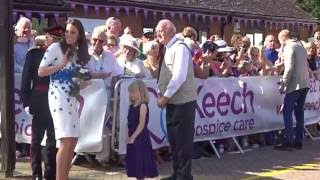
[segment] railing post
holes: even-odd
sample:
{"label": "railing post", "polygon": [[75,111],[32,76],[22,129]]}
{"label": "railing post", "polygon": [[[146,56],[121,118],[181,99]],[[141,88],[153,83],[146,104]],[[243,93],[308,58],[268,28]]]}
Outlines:
{"label": "railing post", "polygon": [[13,44],[13,35],[12,8],[12,0],[1,0],[0,3],[0,68],[0,101],[1,123],[1,171],[5,173],[4,177],[12,177],[15,166],[16,159],[15,154],[15,125],[14,102],[14,73]]}

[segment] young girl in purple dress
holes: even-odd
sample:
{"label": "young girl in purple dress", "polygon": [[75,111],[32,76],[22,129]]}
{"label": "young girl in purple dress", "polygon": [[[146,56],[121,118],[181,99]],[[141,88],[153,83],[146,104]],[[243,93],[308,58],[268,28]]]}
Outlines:
{"label": "young girl in purple dress", "polygon": [[147,127],[149,119],[149,113],[148,102],[149,100],[148,91],[143,81],[141,80],[136,80],[130,84],[128,88],[129,92],[130,100],[130,105],[128,113],[127,145],[126,166],[127,173],[128,177],[134,177],[140,180],[147,178],[153,178],[158,176],[158,173],[155,160],[154,152],[153,152],[150,138],[148,129]]}

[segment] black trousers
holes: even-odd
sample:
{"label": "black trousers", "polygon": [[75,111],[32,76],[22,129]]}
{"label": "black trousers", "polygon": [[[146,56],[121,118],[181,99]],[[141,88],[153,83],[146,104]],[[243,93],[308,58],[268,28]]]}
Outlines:
{"label": "black trousers", "polygon": [[[44,174],[44,178],[51,180],[55,180],[56,168],[56,143],[54,130],[53,121],[49,109],[48,105],[44,103],[40,103],[37,107],[33,107],[31,112],[33,115],[32,126],[31,149],[31,159],[32,173],[33,177],[42,177],[42,169],[41,165],[42,155],[41,150],[42,152],[41,142],[44,136],[45,132],[47,136],[45,150],[43,154],[44,156],[44,163],[45,167]],[[38,106],[43,105],[40,107]]]}
{"label": "black trousers", "polygon": [[193,144],[195,115],[196,101],[192,101],[184,104],[174,105],[176,104],[168,104],[166,110],[167,131],[169,143],[171,148],[173,159],[173,177],[177,180],[192,180],[193,178],[191,174],[191,167]]}

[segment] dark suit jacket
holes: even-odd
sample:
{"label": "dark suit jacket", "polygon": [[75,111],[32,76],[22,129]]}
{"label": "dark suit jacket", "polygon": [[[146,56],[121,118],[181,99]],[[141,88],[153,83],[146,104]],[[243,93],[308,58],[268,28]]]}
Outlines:
{"label": "dark suit jacket", "polygon": [[35,87],[40,85],[45,87],[45,86],[49,87],[49,77],[39,77],[38,74],[38,68],[41,61],[44,55],[45,51],[46,50],[40,47],[36,46],[28,50],[27,54],[26,55],[26,60],[24,66],[22,75],[21,88],[21,95],[24,107],[28,107],[30,108],[30,112],[32,115],[34,111],[40,111],[45,110],[47,113],[48,109],[48,91],[42,90],[41,91],[35,90]]}

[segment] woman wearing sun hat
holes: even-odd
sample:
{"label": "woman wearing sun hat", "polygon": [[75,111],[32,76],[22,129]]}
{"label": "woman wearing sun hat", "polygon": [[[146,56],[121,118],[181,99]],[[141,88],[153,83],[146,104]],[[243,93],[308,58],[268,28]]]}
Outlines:
{"label": "woman wearing sun hat", "polygon": [[141,53],[139,46],[135,38],[133,37],[126,37],[120,44],[120,54],[118,58],[117,59],[119,65],[122,69],[123,71],[122,75],[125,76],[143,78],[152,78],[150,71],[145,67],[143,62],[139,59],[137,58]]}

